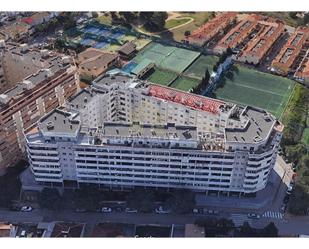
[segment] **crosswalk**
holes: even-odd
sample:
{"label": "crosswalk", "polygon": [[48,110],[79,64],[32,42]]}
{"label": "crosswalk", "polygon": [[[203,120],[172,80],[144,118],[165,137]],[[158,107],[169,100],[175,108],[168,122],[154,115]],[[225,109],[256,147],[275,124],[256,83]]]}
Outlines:
{"label": "crosswalk", "polygon": [[279,212],[270,211],[266,211],[262,216],[264,218],[270,218],[279,219],[283,219],[283,214]]}
{"label": "crosswalk", "polygon": [[236,227],[237,226],[242,226],[244,222],[248,222],[251,226],[251,220],[249,219],[248,218],[246,214],[231,214],[230,217],[233,221]]}

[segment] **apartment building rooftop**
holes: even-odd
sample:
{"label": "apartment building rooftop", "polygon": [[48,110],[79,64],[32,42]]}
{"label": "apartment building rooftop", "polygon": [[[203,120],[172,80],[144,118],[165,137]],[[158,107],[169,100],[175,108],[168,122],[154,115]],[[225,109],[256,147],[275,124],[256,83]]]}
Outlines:
{"label": "apartment building rooftop", "polygon": [[112,137],[135,137],[152,138],[175,139],[188,140],[192,139],[193,140],[197,140],[197,134],[196,127],[184,126],[176,125],[172,123],[169,123],[165,125],[152,125],[135,123],[131,124],[109,123],[104,123],[103,134],[107,137],[111,136]]}
{"label": "apartment building rooftop", "polygon": [[201,97],[201,96],[183,92],[181,91],[166,87],[155,85],[150,85],[148,94],[151,96],[170,101],[186,105],[192,107],[192,108],[201,110],[209,112],[217,115],[220,109],[220,106],[223,106],[225,103],[222,101],[205,97]]}
{"label": "apartment building rooftop", "polygon": [[60,222],[56,222],[52,232],[51,235],[52,238],[66,237],[70,237],[75,238],[82,237],[84,232],[85,226],[85,224],[83,223],[78,223]]}
{"label": "apartment building rooftop", "polygon": [[257,143],[267,138],[269,133],[276,122],[276,119],[265,111],[256,108],[250,107],[246,107],[240,115],[239,119],[244,119],[243,126],[239,127],[231,128],[229,127],[225,129],[226,140],[230,142],[253,143]]}
{"label": "apartment building rooftop", "polygon": [[259,29],[258,33],[256,34],[254,38],[250,40],[245,49],[241,52],[241,56],[244,57],[250,56],[252,57],[256,57],[258,63],[263,58],[272,46],[276,40],[277,40],[284,31],[284,24],[278,21],[276,22],[270,22],[270,21],[266,19],[266,20],[259,21],[257,26]]}
{"label": "apartment building rooftop", "polygon": [[271,66],[277,71],[281,73],[286,74],[291,70],[293,66],[296,66],[294,64],[301,51],[306,43],[308,43],[309,33],[309,28],[303,27],[298,27],[295,31],[290,37],[287,42],[273,61]]}
{"label": "apartment building rooftop", "polygon": [[188,40],[198,44],[204,45],[203,44],[208,41],[220,32],[223,32],[226,27],[233,21],[236,20],[237,14],[237,13],[232,12],[228,12],[226,13],[216,15],[213,19],[212,19],[208,21],[204,25],[193,31],[191,35],[188,36]]}
{"label": "apartment building rooftop", "polygon": [[40,123],[39,124],[39,128],[40,128],[42,132],[49,133],[71,134],[75,134],[79,129],[80,125],[80,121],[75,119],[73,114],[59,109],[56,109],[51,112],[42,118]]}
{"label": "apartment building rooftop", "polygon": [[249,16],[245,19],[240,22],[225,35],[219,42],[215,47],[214,50],[218,52],[222,52],[226,50],[229,47],[233,49],[239,44],[244,41],[247,36],[252,32],[254,31],[258,22],[261,18],[261,16],[253,14]]}

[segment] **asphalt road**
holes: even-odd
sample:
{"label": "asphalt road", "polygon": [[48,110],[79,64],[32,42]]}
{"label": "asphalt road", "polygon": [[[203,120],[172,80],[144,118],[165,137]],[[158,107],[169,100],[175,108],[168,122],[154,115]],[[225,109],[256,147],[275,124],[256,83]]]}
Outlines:
{"label": "asphalt road", "polygon": [[[119,213],[114,212],[110,213],[78,213],[69,210],[59,211],[53,211],[36,209],[31,212],[17,212],[6,210],[0,210],[0,222],[21,223],[32,223],[58,221],[63,221],[70,222],[70,221],[87,223],[88,226],[92,226],[97,223],[104,222],[114,222],[140,224],[160,224],[164,225],[179,224],[179,225],[184,224],[193,223],[200,216],[194,215],[159,214],[152,213],[150,214],[135,213],[137,214]],[[245,214],[238,213],[240,214],[222,214],[222,216],[228,217],[240,215],[244,218],[241,222],[248,220],[252,226],[258,228],[266,226],[269,222],[273,221],[279,229],[279,233],[283,235],[288,235],[309,234],[309,216],[297,217],[288,217],[283,219],[267,218],[262,217],[261,219],[253,220],[248,219]]]}

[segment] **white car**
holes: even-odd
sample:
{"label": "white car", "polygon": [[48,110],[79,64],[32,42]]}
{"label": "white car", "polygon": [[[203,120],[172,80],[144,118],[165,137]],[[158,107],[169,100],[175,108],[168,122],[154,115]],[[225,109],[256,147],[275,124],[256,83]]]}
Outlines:
{"label": "white car", "polygon": [[26,212],[31,212],[32,211],[32,207],[28,206],[24,206],[20,208],[22,209],[19,211]]}
{"label": "white car", "polygon": [[125,211],[127,213],[137,213],[138,212],[137,209],[131,208],[126,208]]}
{"label": "white car", "polygon": [[166,214],[171,213],[171,210],[164,210],[162,206],[159,206],[159,207],[155,209],[155,212],[159,214]]}
{"label": "white car", "polygon": [[102,207],[101,212],[105,213],[109,213],[112,212],[112,209],[109,207]]}

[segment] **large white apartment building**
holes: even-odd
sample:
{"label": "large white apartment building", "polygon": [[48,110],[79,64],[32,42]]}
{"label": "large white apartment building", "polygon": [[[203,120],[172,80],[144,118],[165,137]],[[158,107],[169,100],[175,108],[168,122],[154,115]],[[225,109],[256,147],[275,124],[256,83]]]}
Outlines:
{"label": "large white apartment building", "polygon": [[257,192],[265,187],[271,170],[275,164],[278,146],[282,135],[283,125],[271,115],[265,111],[251,107],[244,108],[236,105],[140,81],[120,74],[100,77],[94,81],[91,88],[82,90],[61,108],[56,109],[45,116],[26,134],[28,156],[35,182],[63,187],[67,183],[87,184],[91,183],[110,188],[132,188],[138,186],[160,188],[182,188],[205,192],[209,191],[234,192],[244,194]]}

